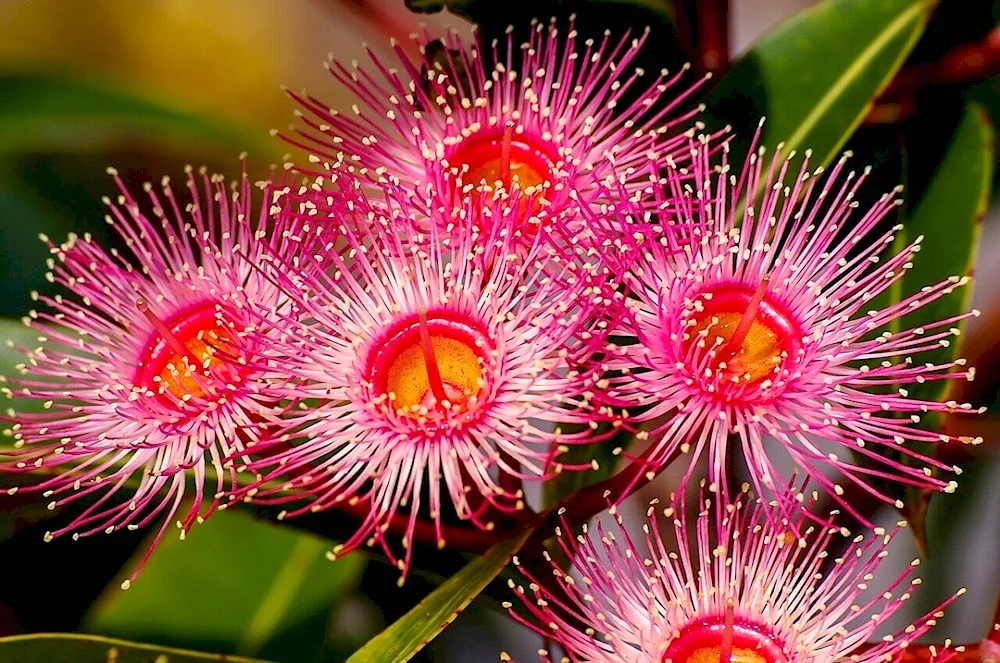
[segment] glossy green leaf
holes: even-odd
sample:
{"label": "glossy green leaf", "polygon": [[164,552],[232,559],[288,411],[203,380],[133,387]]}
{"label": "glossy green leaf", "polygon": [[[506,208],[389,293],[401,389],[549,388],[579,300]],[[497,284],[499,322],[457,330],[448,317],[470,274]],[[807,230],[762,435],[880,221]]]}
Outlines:
{"label": "glossy green leaf", "polygon": [[[34,349],[40,346],[38,332],[23,325],[20,321],[0,319],[0,415],[9,416],[11,408],[15,408],[21,411],[41,411],[41,402],[31,399],[10,398],[7,376],[17,375],[16,367],[24,361],[24,356],[17,350],[17,346]],[[46,501],[38,497],[37,502],[26,499],[13,499],[6,495],[0,495],[0,541],[5,540],[17,533],[19,528],[31,523],[40,522],[56,514],[46,507]],[[8,422],[0,420],[0,450],[11,447],[13,440]],[[21,478],[9,475],[0,478],[0,488],[5,489],[20,483]]]}
{"label": "glossy green leaf", "polygon": [[767,118],[761,143],[771,149],[782,140],[788,150],[812,149],[814,165],[830,163],[865,116],[874,98],[895,74],[922,33],[934,4],[933,0],[825,0],[801,12],[761,39],[759,43],[734,65],[705,102],[715,125],[730,124],[735,128],[738,144],[746,148],[761,117]]}
{"label": "glossy green leaf", "polygon": [[348,659],[348,663],[405,663],[446,628],[458,615],[507,565],[532,533],[530,529],[517,537],[498,543],[443,583],[408,613],[370,641]]}
{"label": "glossy green leaf", "polygon": [[[920,291],[923,287],[951,278],[957,280],[972,274],[983,216],[991,195],[994,157],[992,122],[979,104],[968,103],[944,155],[923,194],[906,218],[903,229],[896,237],[897,246],[905,245],[922,235],[925,249],[915,256],[912,266],[892,290],[892,301],[898,301]],[[972,287],[966,285],[916,310],[903,318],[897,326],[901,329],[919,327],[956,316],[968,310]],[[904,512],[920,550],[927,552],[926,518],[931,496],[929,490],[911,488],[906,489]],[[944,400],[950,383],[942,380],[908,386],[909,396],[929,400]],[[951,338],[949,344],[920,354],[920,362],[947,363],[959,356],[960,336]],[[925,415],[922,425],[936,428],[942,423],[939,416]],[[921,445],[920,451],[931,456],[937,451],[929,445]],[[960,333],[965,321],[953,325]]]}
{"label": "glossy green leaf", "polygon": [[266,133],[240,127],[231,122],[206,118],[127,92],[73,76],[38,74],[10,74],[0,77],[0,153],[90,150],[114,140],[169,141],[199,145],[208,144],[238,151],[249,150],[259,156],[277,158],[283,152],[279,142],[268,139]]}
{"label": "glossy green leaf", "polygon": [[[908,243],[922,235],[924,250],[915,256],[912,266],[900,281],[898,292],[900,298],[917,293],[922,288],[949,278],[959,278],[972,275],[983,217],[990,199],[994,160],[992,122],[980,105],[971,102],[966,107],[945,153],[924,193],[907,216],[903,231],[896,239]],[[901,328],[913,328],[958,315],[968,310],[972,287],[965,286],[918,309],[902,319]],[[958,356],[960,336],[947,346],[920,355],[921,362],[947,363]],[[948,383],[928,382],[910,389],[911,396],[934,400],[941,398]],[[965,326],[961,323],[954,326],[959,329]]]}
{"label": "glossy green leaf", "polygon": [[0,319],[0,375],[9,375],[15,372],[15,367],[24,361],[24,356],[17,350],[15,346],[34,348],[39,346],[38,339],[40,335],[37,331],[26,327],[20,320]]}
{"label": "glossy green leaf", "polygon": [[[224,652],[254,655],[271,653],[267,644],[283,634],[295,632],[297,637],[285,646],[291,646],[304,659],[318,656],[325,638],[325,628],[332,606],[352,590],[367,559],[362,554],[347,556],[331,564],[324,558],[331,542],[302,532],[256,520],[249,515],[228,510],[214,514],[204,525],[196,526],[183,541],[172,535],[163,540],[134,584],[125,592],[116,584],[108,588],[85,618],[85,630],[119,637],[203,648],[206,643]],[[319,628],[302,633],[301,624],[313,623]],[[134,564],[122,571],[122,578],[129,576]]]}
{"label": "glossy green leaf", "polygon": [[[38,412],[42,411],[44,401],[37,398],[29,398],[24,396],[11,381],[21,375],[22,370],[26,365],[26,356],[23,351],[36,351],[46,346],[48,340],[43,332],[36,325],[30,328],[24,325],[22,321],[0,318],[0,413],[8,417],[15,411],[21,413]],[[0,419],[0,448],[11,445],[12,439],[9,434],[9,425]]]}
{"label": "glossy green leaf", "polygon": [[79,634],[27,634],[0,638],[0,661],[7,663],[202,663],[211,662],[242,663],[263,663],[252,659],[146,645],[115,639]]}

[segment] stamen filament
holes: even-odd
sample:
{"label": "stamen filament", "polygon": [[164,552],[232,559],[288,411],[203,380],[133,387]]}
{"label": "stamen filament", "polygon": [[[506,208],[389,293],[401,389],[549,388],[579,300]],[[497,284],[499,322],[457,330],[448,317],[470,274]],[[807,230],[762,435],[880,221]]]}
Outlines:
{"label": "stamen filament", "polygon": [[448,400],[441,377],[429,331],[426,312],[422,309],[418,312],[419,322],[419,329],[422,353],[425,365],[429,385],[432,393],[439,404]]}

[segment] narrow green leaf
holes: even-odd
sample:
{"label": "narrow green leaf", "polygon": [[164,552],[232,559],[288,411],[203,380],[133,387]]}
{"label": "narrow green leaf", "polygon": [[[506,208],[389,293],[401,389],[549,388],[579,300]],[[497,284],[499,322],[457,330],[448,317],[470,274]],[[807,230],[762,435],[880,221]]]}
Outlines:
{"label": "narrow green leaf", "polygon": [[[983,216],[990,198],[993,173],[993,129],[991,121],[980,104],[968,103],[944,154],[923,194],[906,217],[903,229],[897,235],[894,248],[898,250],[918,237],[923,236],[923,246],[930,247],[930,251],[918,253],[913,260],[913,265],[891,291],[891,304],[919,292],[922,288],[952,277],[960,278],[972,274]],[[898,325],[898,330],[919,327],[958,315],[968,310],[972,287],[965,286],[905,316]],[[927,549],[926,518],[931,496],[930,491],[910,487],[904,491],[904,512],[919,548],[925,554]],[[929,381],[908,386],[910,397],[928,400],[943,400],[950,384],[946,381]],[[919,362],[948,363],[958,356],[961,336],[956,336],[949,345],[919,354]],[[935,430],[942,423],[939,416],[925,415],[921,425]],[[918,450],[927,455],[937,453],[932,445],[919,445]],[[953,326],[960,331],[965,325],[959,322]],[[901,457],[900,462],[910,462],[908,457]]]}
{"label": "narrow green leaf", "polygon": [[231,663],[264,663],[252,659],[139,644],[121,640],[88,635],[55,633],[19,635],[0,638],[0,660],[11,663],[203,663],[213,661]]}
{"label": "narrow green leaf", "polygon": [[238,151],[249,150],[260,156],[276,158],[282,153],[280,143],[267,139],[267,134],[239,126],[233,122],[207,118],[138,96],[134,93],[87,80],[64,75],[29,73],[0,76],[0,139],[0,153],[92,150],[113,140],[180,141],[196,145],[208,144]]}
{"label": "narrow green leaf", "polygon": [[[922,288],[948,278],[971,276],[977,251],[983,216],[990,198],[993,172],[993,124],[980,104],[968,103],[965,109],[944,156],[933,175],[927,188],[910,213],[903,229],[906,244],[923,235],[923,246],[928,247],[914,258],[913,265],[901,279],[900,296],[906,297],[916,293]],[[918,327],[968,311],[972,287],[965,286],[905,316],[900,328]],[[951,361],[958,357],[959,336],[949,345],[921,355],[921,361],[939,363]],[[921,385],[914,385],[910,392],[915,397],[935,400],[942,397],[948,383],[928,382]]]}
{"label": "narrow green leaf", "polygon": [[[907,241],[923,235],[925,245],[934,251],[918,254],[898,289],[902,298],[916,293],[923,287],[951,277],[972,275],[983,217],[991,194],[994,157],[992,122],[980,104],[968,103],[949,145],[928,186],[903,228]],[[968,309],[972,287],[966,286],[911,313],[903,319],[902,328],[917,327],[960,314]],[[927,548],[926,516],[931,496],[928,491],[910,488],[905,492],[906,514],[919,547],[924,552]],[[911,386],[910,393],[912,397],[933,400],[944,399],[950,383],[931,381]],[[920,361],[938,363],[953,361],[958,356],[961,337],[954,337],[948,347],[941,347],[921,355]],[[940,426],[940,417],[927,417],[927,425]],[[954,325],[961,331],[965,322]]]}
{"label": "narrow green leaf", "polygon": [[745,149],[760,117],[766,117],[762,144],[772,148],[782,140],[788,150],[812,149],[814,165],[830,163],[867,113],[875,96],[892,78],[920,36],[935,4],[934,0],[826,0],[798,14],[765,37],[746,55],[738,61],[706,100],[709,115],[720,125],[730,123],[737,131],[737,140]]}
{"label": "narrow green leaf", "polygon": [[[16,366],[24,362],[24,357],[15,347],[38,348],[41,344],[38,340],[40,335],[36,330],[30,329],[17,320],[0,319],[0,416],[9,416],[12,407],[22,412],[42,410],[41,402],[32,399],[14,398],[6,390],[10,388],[6,378],[16,374]],[[0,497],[0,542],[15,535],[20,528],[27,524],[40,522],[56,514],[48,509],[45,501],[39,495],[36,502],[22,496],[16,499],[2,493]],[[13,440],[9,423],[0,419],[0,451],[12,448]],[[21,479],[17,477],[7,476],[0,480],[0,485],[5,490],[20,483]]]}
{"label": "narrow green leaf", "polygon": [[469,603],[503,570],[532,533],[530,529],[519,536],[497,544],[447,580],[408,613],[370,641],[348,659],[348,663],[405,663],[446,628]]}
{"label": "narrow green leaf", "polygon": [[28,328],[20,320],[6,319],[0,319],[0,375],[9,375],[13,373],[17,365],[23,362],[24,356],[13,346],[37,347],[39,344],[37,340],[40,335],[37,331]]}
{"label": "narrow green leaf", "polygon": [[[211,643],[222,651],[247,655],[268,654],[267,642],[316,616],[328,614],[342,596],[351,591],[366,560],[363,555],[349,555],[331,564],[323,557],[331,542],[308,534],[256,520],[246,514],[226,510],[215,514],[202,526],[195,527],[184,541],[175,536],[164,539],[129,591],[122,591],[116,584],[108,588],[85,618],[85,630],[119,637],[189,646]],[[319,654],[325,638],[325,618],[318,621],[319,631],[300,635],[294,643],[302,659]],[[122,574],[123,579],[131,573],[132,563]]]}

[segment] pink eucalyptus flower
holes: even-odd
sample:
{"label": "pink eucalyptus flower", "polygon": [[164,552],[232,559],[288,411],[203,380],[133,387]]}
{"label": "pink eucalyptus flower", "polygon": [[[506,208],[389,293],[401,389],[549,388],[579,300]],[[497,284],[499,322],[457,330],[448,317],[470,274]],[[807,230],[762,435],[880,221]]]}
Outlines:
{"label": "pink eucalyptus flower", "polygon": [[680,135],[692,125],[698,109],[681,111],[698,86],[676,91],[686,68],[674,75],[663,71],[644,86],[643,72],[630,66],[646,37],[613,39],[607,32],[602,40],[580,40],[571,22],[563,34],[554,21],[550,24],[535,23],[528,42],[520,45],[520,66],[515,63],[517,47],[509,30],[506,44],[494,45],[491,53],[483,53],[452,32],[441,43],[425,33],[417,41],[424,61],[412,64],[399,44],[394,44],[401,71],[371,55],[375,72],[333,61],[327,65],[332,75],[360,99],[351,114],[341,114],[314,98],[290,93],[300,105],[303,127],[287,140],[310,153],[312,162],[334,162],[346,155],[353,164],[393,176],[410,185],[432,184],[441,203],[449,207],[476,187],[491,190],[499,183],[508,190],[514,185],[534,197],[531,206],[557,210],[569,203],[569,192],[575,190],[588,202],[598,194],[597,185],[615,166],[620,174],[645,163],[649,150],[683,159],[686,142]]}
{"label": "pink eucalyptus flower", "polygon": [[[591,427],[601,415],[588,403],[594,379],[588,363],[589,339],[601,338],[615,322],[608,317],[622,308],[613,277],[551,247],[540,229],[526,255],[514,250],[520,240],[512,230],[523,218],[520,201],[503,196],[486,206],[470,200],[444,231],[445,223],[426,224],[420,210],[432,205],[433,192],[418,194],[383,180],[381,197],[373,197],[369,184],[341,177],[339,193],[313,198],[301,225],[335,239],[312,243],[302,231],[303,246],[291,259],[301,266],[318,260],[327,270],[312,270],[295,292],[310,319],[282,331],[288,352],[279,365],[301,381],[296,396],[318,403],[317,408],[291,414],[283,442],[252,466],[262,473],[261,484],[285,477],[288,483],[249,491],[255,503],[273,504],[309,500],[285,515],[362,505],[363,524],[334,554],[377,543],[395,560],[383,533],[392,521],[401,522],[405,558],[395,562],[406,574],[417,520],[433,522],[433,542],[445,546],[442,519],[462,519],[481,529],[492,529],[498,518],[516,517],[523,507],[522,479],[544,479],[565,469],[591,469],[591,464],[566,468],[558,462],[565,445],[594,441]],[[276,279],[285,269],[283,255],[273,257]]]}
{"label": "pink eucalyptus flower", "polygon": [[[970,405],[928,401],[908,396],[908,386],[933,380],[973,378],[963,359],[935,364],[921,362],[919,353],[950,344],[965,313],[918,328],[883,331],[905,316],[966,284],[967,277],[955,277],[927,287],[897,303],[872,310],[873,300],[900,280],[919,249],[919,239],[894,255],[882,256],[899,228],[882,231],[882,224],[900,202],[895,189],[867,209],[858,210],[854,197],[868,174],[846,173],[846,156],[823,178],[808,169],[808,158],[794,169],[788,160],[774,159],[765,171],[762,153],[753,151],[738,178],[730,174],[728,162],[719,169],[695,168],[694,178],[671,163],[655,166],[665,200],[639,241],[628,276],[632,314],[618,332],[637,341],[609,350],[611,377],[600,385],[609,401],[627,408],[633,422],[647,424],[640,436],[653,441],[643,460],[659,468],[680,453],[691,453],[691,472],[700,456],[707,451],[711,480],[723,483],[731,435],[742,450],[757,489],[782,484],[764,438],[771,435],[814,480],[839,497],[844,492],[838,478],[826,478],[822,469],[831,467],[864,490],[893,503],[873,482],[886,480],[951,492],[956,482],[936,477],[935,471],[953,469],[904,445],[915,442],[980,442],[921,429],[916,425],[927,412],[969,411]],[[688,223],[699,238],[686,244],[675,241],[671,226]],[[707,163],[708,144],[692,143],[694,165]],[[745,195],[753,202],[742,207]]]}
{"label": "pink eucalyptus flower", "polygon": [[[783,510],[750,497],[744,492],[731,503],[705,501],[695,523],[689,522],[682,509],[666,508],[663,513],[672,523],[677,542],[676,552],[664,543],[654,500],[647,513],[649,524],[643,524],[644,540],[636,543],[624,529],[621,516],[612,508],[615,523],[609,528],[598,518],[596,536],[585,527],[582,536],[556,531],[561,548],[575,566],[572,574],[554,566],[537,577],[520,566],[529,583],[528,588],[511,584],[532,620],[512,611],[513,616],[563,648],[564,658],[544,650],[540,652],[543,661],[627,663],[871,663],[900,660],[908,646],[934,625],[944,605],[904,629],[875,643],[867,644],[909,596],[920,580],[909,578],[915,563],[872,598],[863,596],[883,558],[892,535],[876,528],[874,536],[843,539],[851,534],[800,511],[795,521],[780,521]],[[948,657],[944,648],[934,656]]]}
{"label": "pink eucalyptus flower", "polygon": [[[22,375],[11,379],[5,394],[41,405],[13,415],[14,449],[1,450],[3,472],[53,474],[32,485],[7,490],[35,490],[52,499],[50,509],[87,497],[98,497],[65,527],[46,534],[46,539],[68,533],[78,536],[142,527],[159,517],[164,522],[155,541],[162,537],[193,481],[193,503],[180,525],[184,533],[200,515],[210,514],[227,482],[235,487],[235,469],[222,463],[266,437],[285,395],[282,383],[267,379],[265,337],[259,328],[268,322],[256,309],[287,314],[288,300],[279,288],[250,267],[264,250],[281,252],[285,241],[274,215],[282,208],[281,189],[267,184],[263,200],[255,210],[247,173],[228,190],[222,177],[188,171],[186,184],[191,201],[178,200],[165,177],[161,195],[147,184],[145,201],[134,198],[115,171],[110,170],[121,192],[107,217],[132,255],[102,249],[88,236],[72,236],[61,246],[47,240],[53,259],[51,276],[69,293],[41,298],[48,308],[24,319],[42,335],[40,348],[27,350]],[[202,513],[205,489],[211,481],[211,506]]]}

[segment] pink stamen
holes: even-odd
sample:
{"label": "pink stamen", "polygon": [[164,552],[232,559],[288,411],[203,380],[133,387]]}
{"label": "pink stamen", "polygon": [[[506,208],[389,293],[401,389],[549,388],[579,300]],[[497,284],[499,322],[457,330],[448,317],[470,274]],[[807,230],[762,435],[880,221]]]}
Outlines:
{"label": "pink stamen", "polygon": [[419,330],[421,343],[421,347],[429,384],[432,393],[439,404],[448,401],[432,344],[425,310],[420,310],[418,314],[419,320]]}

